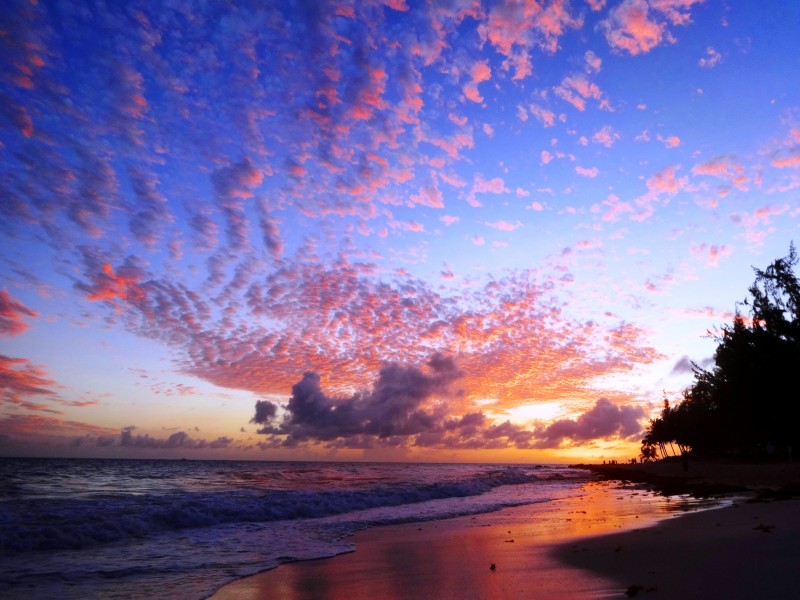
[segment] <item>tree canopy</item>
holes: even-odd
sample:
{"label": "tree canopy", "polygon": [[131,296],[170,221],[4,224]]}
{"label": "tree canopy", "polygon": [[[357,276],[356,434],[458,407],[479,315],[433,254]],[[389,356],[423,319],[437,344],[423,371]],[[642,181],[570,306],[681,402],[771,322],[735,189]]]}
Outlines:
{"label": "tree canopy", "polygon": [[[800,447],[800,401],[797,384],[800,373],[800,284],[795,273],[798,258],[792,242],[787,256],[776,260],[763,270],[754,267],[755,280],[748,290],[749,294],[737,309],[732,323],[724,325],[713,335],[717,345],[713,368],[706,370],[693,363],[694,383],[683,392],[683,399],[673,408],[666,399],[660,416],[652,420],[642,444],[642,458],[650,459],[675,453],[673,443],[682,451],[707,456],[757,456]],[[746,315],[739,307],[746,307]]]}

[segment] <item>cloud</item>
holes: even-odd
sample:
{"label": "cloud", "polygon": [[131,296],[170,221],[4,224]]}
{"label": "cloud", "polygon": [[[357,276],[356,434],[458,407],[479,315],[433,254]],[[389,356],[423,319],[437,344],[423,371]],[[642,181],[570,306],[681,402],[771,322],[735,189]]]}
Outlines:
{"label": "cloud", "polygon": [[134,237],[146,246],[153,249],[160,240],[160,235],[165,226],[174,220],[168,208],[167,202],[163,195],[159,193],[158,188],[159,181],[151,173],[139,168],[131,167],[128,174],[133,192],[136,198],[136,208],[131,210],[129,225],[130,230]]}
{"label": "cloud", "polygon": [[86,283],[80,282],[76,284],[76,288],[84,292],[89,300],[109,302],[115,304],[119,301],[134,302],[142,299],[144,295],[143,289],[139,284],[144,275],[142,270],[134,257],[128,257],[116,271],[110,263],[102,262],[97,253],[88,248],[83,248],[83,258],[86,265],[90,282]]}
{"label": "cloud", "polygon": [[27,330],[28,324],[24,321],[24,317],[37,317],[38,313],[13,299],[9,293],[4,290],[0,290],[0,335],[12,337],[20,334]]}
{"label": "cloud", "polygon": [[278,408],[266,401],[258,401],[252,422],[263,425],[258,433],[286,436],[284,444],[290,446],[310,440],[330,441],[335,439],[369,436],[382,439],[413,436],[442,427],[441,417],[434,408],[427,408],[424,404],[435,396],[445,397],[454,394],[450,386],[464,375],[451,358],[436,354],[427,362],[427,373],[416,367],[390,363],[382,367],[373,389],[345,398],[330,398],[321,390],[319,374],[308,372],[292,388],[292,395],[285,409],[287,414],[277,423],[273,423]]}
{"label": "cloud", "polygon": [[669,30],[667,25],[687,25],[691,20],[689,11],[694,4],[700,3],[704,0],[625,0],[609,11],[608,18],[598,23],[598,28],[605,36],[608,43],[613,50],[627,52],[632,55],[646,53],[663,43],[675,43],[675,38]]}
{"label": "cloud", "polygon": [[55,398],[57,383],[49,378],[42,367],[34,365],[25,358],[15,358],[0,354],[0,401],[10,404],[16,405],[29,410],[50,410],[49,406],[33,402],[31,398],[36,397]]}
{"label": "cloud", "polygon": [[[545,126],[543,127],[553,127],[555,124],[555,115],[554,113],[535,104],[530,104],[528,108],[531,114]],[[524,108],[520,107],[523,110],[524,112]],[[523,120],[527,120],[527,117]]]}
{"label": "cloud", "polygon": [[574,420],[562,420],[535,430],[507,421],[491,422],[482,411],[455,414],[448,399],[458,392],[453,385],[465,375],[451,358],[437,353],[427,364],[427,372],[415,367],[392,363],[382,366],[377,380],[371,389],[345,397],[331,397],[322,390],[320,376],[309,371],[293,386],[290,400],[282,407],[268,401],[258,400],[252,422],[261,425],[258,433],[269,437],[268,447],[316,444],[339,448],[365,448],[381,445],[396,447],[493,448],[556,448],[566,442],[577,444],[614,437],[629,438],[641,434],[644,408],[618,405],[605,398],[598,400],[592,408]]}
{"label": "cloud", "polygon": [[580,175],[591,178],[597,177],[599,173],[599,169],[595,167],[589,168],[585,168],[580,166],[576,166],[575,171]]}
{"label": "cloud", "polygon": [[557,51],[559,38],[568,30],[581,27],[583,22],[582,18],[571,14],[568,0],[555,0],[543,6],[538,3],[520,3],[513,0],[501,0],[490,7],[486,21],[479,26],[479,31],[483,40],[487,40],[497,52],[506,57],[502,67],[506,70],[514,70],[513,79],[523,79],[532,73],[530,55],[533,50],[539,48],[551,53]]}
{"label": "cloud", "polygon": [[445,215],[441,217],[440,216],[440,221],[446,225],[444,226],[449,226],[459,222],[460,221],[460,217],[451,215]]}
{"label": "cloud", "polygon": [[677,136],[671,136],[665,138],[658,134],[657,139],[660,141],[668,148],[674,148],[679,146],[681,142],[680,138]]}
{"label": "cloud", "polygon": [[[165,438],[156,438],[146,434],[134,434],[135,426],[129,426],[122,429],[117,440],[110,439],[106,436],[88,439],[97,446],[117,445],[121,447],[157,449],[217,449],[226,448],[233,444],[233,439],[228,437],[220,437],[211,441],[193,438],[183,431],[176,432]],[[73,445],[86,445],[87,439],[79,439],[73,440]]]}
{"label": "cloud", "polygon": [[611,222],[616,221],[625,213],[633,213],[633,208],[629,202],[623,202],[614,194],[609,194],[607,198],[601,204],[592,206],[591,211],[597,213],[603,212],[602,220]]}
{"label": "cloud", "polygon": [[[646,0],[625,0],[610,11],[607,19],[600,22],[599,27],[612,49],[626,51],[633,55],[648,52],[661,43],[665,36],[665,25],[650,18],[649,11],[650,7]],[[667,33],[667,41],[672,40],[671,36]]]}
{"label": "cloud", "polygon": [[227,224],[227,237],[232,248],[237,250],[245,247],[247,243],[248,226],[242,201],[253,197],[255,188],[261,185],[264,175],[262,171],[256,168],[248,158],[243,158],[241,161],[218,169],[211,175],[211,181],[221,209],[226,218]]}
{"label": "cloud", "polygon": [[556,448],[566,441],[574,443],[582,443],[590,440],[617,437],[624,439],[631,439],[639,437],[643,434],[642,420],[646,417],[645,409],[640,406],[618,406],[606,398],[600,398],[592,408],[575,419],[564,419],[556,421],[543,429],[536,431],[537,440],[536,447],[541,448]]}
{"label": "cloud", "polygon": [[512,223],[502,220],[494,222],[485,222],[484,224],[489,227],[503,231],[513,231],[520,227],[522,227],[522,223],[519,221]]}
{"label": "cloud", "polygon": [[706,51],[706,56],[699,59],[698,63],[700,67],[705,68],[712,68],[719,64],[722,59],[722,55],[713,48],[709,46]]}
{"label": "cloud", "polygon": [[476,199],[476,195],[486,193],[496,194],[509,193],[509,189],[505,187],[505,183],[503,179],[499,177],[495,177],[489,180],[484,179],[482,175],[476,174],[473,185],[466,197],[468,203],[475,207],[480,207],[481,203]]}
{"label": "cloud", "polygon": [[487,61],[478,61],[473,66],[471,72],[471,80],[464,86],[463,90],[466,97],[473,102],[477,103],[481,103],[483,100],[478,91],[478,84],[487,81],[491,78],[491,69]]}
{"label": "cloud", "polygon": [[719,266],[719,259],[732,255],[734,248],[729,245],[718,245],[702,243],[698,244],[693,244],[690,248],[691,253],[697,258],[703,262],[706,268],[714,268]]}
{"label": "cloud", "polygon": [[6,445],[23,451],[37,444],[72,443],[77,439],[91,439],[93,443],[100,439],[111,441],[118,437],[113,430],[83,422],[73,421],[47,415],[35,414],[27,414],[21,415],[16,414],[0,417],[0,428],[6,436]]}
{"label": "cloud", "polygon": [[672,375],[678,375],[693,374],[693,365],[691,359],[687,356],[684,355],[676,362],[672,369],[670,373]]}
{"label": "cloud", "polygon": [[612,147],[616,141],[620,140],[620,135],[609,125],[605,125],[593,135],[592,140],[594,143],[598,143],[608,148]]}
{"label": "cloud", "polygon": [[411,195],[411,205],[416,204],[433,208],[444,208],[443,195],[438,186],[435,180],[429,180],[422,188],[419,193]]}
{"label": "cloud", "polygon": [[555,94],[573,106],[580,111],[584,111],[586,107],[586,100],[591,99],[597,100],[601,108],[609,109],[608,101],[604,97],[602,92],[598,85],[592,82],[583,74],[566,76],[559,85],[554,88]]}
{"label": "cloud", "polygon": [[602,59],[596,54],[592,50],[587,50],[584,55],[584,58],[586,62],[586,69],[591,72],[596,72],[600,70],[602,65]]}
{"label": "cloud", "polygon": [[648,178],[646,184],[649,192],[656,194],[667,194],[674,195],[684,187],[687,182],[686,178],[680,178],[676,176],[676,172],[679,167],[671,165],[666,167],[661,171]]}
{"label": "cloud", "polygon": [[741,190],[746,190],[745,184],[749,181],[744,172],[744,167],[736,161],[733,157],[727,156],[720,156],[700,164],[694,166],[692,172],[697,175],[709,176],[724,180]]}

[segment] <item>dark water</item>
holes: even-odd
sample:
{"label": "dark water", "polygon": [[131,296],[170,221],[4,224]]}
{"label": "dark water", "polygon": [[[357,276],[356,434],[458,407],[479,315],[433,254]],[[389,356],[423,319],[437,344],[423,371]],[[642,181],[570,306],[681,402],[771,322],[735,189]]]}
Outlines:
{"label": "dark water", "polygon": [[500,465],[127,460],[16,459],[0,458],[0,598],[204,598],[231,580],[274,567],[288,561],[331,556],[353,550],[349,534],[372,525],[437,519],[494,511],[505,507],[544,502],[576,493],[590,475],[585,471],[550,465]]}

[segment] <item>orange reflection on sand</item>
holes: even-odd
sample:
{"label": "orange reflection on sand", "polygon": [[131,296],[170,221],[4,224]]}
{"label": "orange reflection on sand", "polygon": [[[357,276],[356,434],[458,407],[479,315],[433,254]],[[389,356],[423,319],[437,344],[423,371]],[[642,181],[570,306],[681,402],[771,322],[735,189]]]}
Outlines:
{"label": "orange reflection on sand", "polygon": [[222,589],[212,600],[374,600],[399,600],[435,598],[439,600],[489,599],[498,600],[533,598],[540,600],[608,597],[615,584],[590,573],[572,568],[557,561],[551,553],[555,545],[624,528],[643,526],[664,515],[665,503],[639,491],[614,489],[609,483],[600,482],[586,485],[583,495],[481,515],[427,523],[416,523],[371,529],[356,535],[356,552],[327,559],[290,564]]}

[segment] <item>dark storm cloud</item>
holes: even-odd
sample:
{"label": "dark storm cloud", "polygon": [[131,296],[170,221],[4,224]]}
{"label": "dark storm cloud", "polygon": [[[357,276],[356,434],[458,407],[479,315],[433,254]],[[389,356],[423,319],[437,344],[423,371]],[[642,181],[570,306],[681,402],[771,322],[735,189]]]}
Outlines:
{"label": "dark storm cloud", "polygon": [[320,376],[309,371],[292,388],[292,395],[281,412],[277,404],[264,400],[257,401],[255,414],[251,421],[263,426],[257,432],[271,437],[262,447],[295,446],[307,443],[320,443],[331,448],[369,448],[377,445],[461,448],[534,448],[559,447],[562,443],[579,442],[618,436],[625,438],[640,434],[644,410],[638,407],[618,406],[606,398],[599,399],[591,409],[574,420],[562,420],[536,430],[510,422],[493,423],[480,411],[454,416],[449,401],[459,395],[453,384],[465,375],[451,357],[436,353],[426,364],[427,370],[396,363],[384,364],[372,389],[346,397],[330,397],[322,390]]}
{"label": "dark storm cloud", "polygon": [[[226,448],[233,443],[232,438],[220,437],[211,441],[193,438],[183,431],[176,432],[165,438],[156,438],[146,434],[133,435],[134,427],[129,425],[120,432],[119,445],[125,447],[132,447],[162,449],[171,449],[175,448],[188,449],[197,449],[208,448],[213,449]],[[97,446],[109,445],[108,437],[97,438]]]}
{"label": "dark storm cloud", "polygon": [[645,411],[642,407],[634,406],[618,406],[606,398],[599,398],[591,409],[581,415],[576,420],[564,419],[556,421],[537,433],[536,448],[554,448],[560,446],[563,441],[583,442],[595,439],[608,438],[614,436],[625,438],[640,435],[642,431],[641,420],[646,416]]}
{"label": "dark storm cloud", "polygon": [[283,420],[274,424],[278,407],[267,401],[257,401],[253,422],[264,425],[260,433],[287,436],[286,445],[309,440],[331,441],[340,438],[354,439],[360,435],[386,440],[399,436],[407,437],[444,428],[443,413],[424,405],[435,396],[452,397],[457,394],[451,385],[464,375],[452,359],[436,354],[427,364],[427,373],[417,367],[391,363],[383,366],[371,391],[357,393],[350,397],[340,398],[329,397],[322,391],[319,374],[308,372],[293,387]]}

